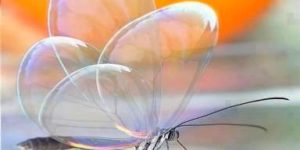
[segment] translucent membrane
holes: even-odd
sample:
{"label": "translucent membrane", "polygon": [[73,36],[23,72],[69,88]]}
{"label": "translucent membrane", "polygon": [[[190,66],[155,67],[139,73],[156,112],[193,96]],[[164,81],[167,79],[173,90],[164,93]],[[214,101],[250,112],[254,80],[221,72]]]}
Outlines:
{"label": "translucent membrane", "polygon": [[143,79],[151,83],[152,98],[157,110],[155,112],[159,120],[158,126],[161,128],[168,128],[176,122],[180,122],[183,120],[176,120],[184,109],[191,96],[194,85],[204,69],[209,59],[209,51],[215,46],[217,39],[217,33],[218,27],[217,18],[213,10],[208,6],[201,3],[193,2],[182,2],[152,12],[142,17],[135,20],[120,30],[109,42],[105,47],[99,59],[98,63],[110,63],[121,64],[135,69],[142,74]]}
{"label": "translucent membrane", "polygon": [[38,42],[33,46],[29,49],[22,62],[18,73],[17,86],[19,100],[24,110],[29,117],[35,121],[37,121],[38,114],[42,101],[49,91],[61,80],[68,74],[76,70],[91,64],[95,64],[99,55],[96,49],[78,40],[70,38],[64,37],[52,37],[45,39]]}
{"label": "translucent membrane", "polygon": [[49,25],[49,31],[50,35],[70,36],[84,41],[90,43],[94,45],[98,48],[103,48],[104,45],[111,37],[116,31],[127,23],[134,19],[147,13],[155,9],[153,0],[51,0],[50,2],[48,19]]}
{"label": "translucent membrane", "polygon": [[[135,146],[140,142],[152,136],[153,128],[151,124],[153,116],[152,113],[151,100],[149,94],[148,84],[140,78],[138,74],[128,67],[117,65],[103,64],[93,65],[81,69],[73,73],[59,82],[47,96],[43,104],[39,117],[41,126],[52,136],[60,141],[77,147],[91,149],[121,149]],[[108,102],[103,104],[103,99]]]}

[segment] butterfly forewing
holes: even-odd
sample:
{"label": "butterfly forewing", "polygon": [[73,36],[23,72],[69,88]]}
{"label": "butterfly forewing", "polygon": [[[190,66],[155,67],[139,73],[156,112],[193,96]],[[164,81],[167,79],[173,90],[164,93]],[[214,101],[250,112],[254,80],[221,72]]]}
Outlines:
{"label": "butterfly forewing", "polygon": [[[110,41],[105,47],[99,59],[99,63],[113,63],[125,65],[135,69],[142,75],[143,79],[148,81],[152,86],[152,95],[156,108],[156,113],[158,120],[158,128],[169,128],[174,124],[184,109],[191,96],[191,92],[194,87],[194,85],[204,69],[209,59],[209,52],[216,42],[217,36],[217,20],[214,11],[209,7],[203,4],[194,2],[183,2],[166,7],[152,12],[131,22],[120,30]],[[183,120],[177,120],[178,123]]]}

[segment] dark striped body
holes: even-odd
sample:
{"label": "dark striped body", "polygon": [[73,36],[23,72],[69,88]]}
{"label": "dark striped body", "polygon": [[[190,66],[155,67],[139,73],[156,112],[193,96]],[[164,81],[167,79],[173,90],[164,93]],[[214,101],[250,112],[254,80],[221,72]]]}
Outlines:
{"label": "dark striped body", "polygon": [[30,139],[20,143],[17,146],[18,150],[69,150],[73,148],[65,144],[59,142],[55,140],[50,137],[37,137],[39,138]]}
{"label": "dark striped body", "polygon": [[[17,146],[19,150],[70,150],[74,149],[79,150],[78,148],[75,148],[59,142],[55,140],[50,137],[40,137],[38,138],[30,139],[20,143]],[[157,150],[166,142],[174,140],[177,140],[179,136],[178,132],[174,130],[170,130],[170,131],[160,134],[154,137],[150,140],[143,142],[138,146],[135,148],[138,150]]]}

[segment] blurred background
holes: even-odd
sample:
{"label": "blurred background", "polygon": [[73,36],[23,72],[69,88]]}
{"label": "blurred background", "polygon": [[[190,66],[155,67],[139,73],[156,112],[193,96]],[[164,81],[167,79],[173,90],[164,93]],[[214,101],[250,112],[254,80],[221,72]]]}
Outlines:
{"label": "blurred background", "polygon": [[[227,106],[236,102],[271,96],[284,96],[290,98],[291,102],[271,102],[252,105],[224,113],[214,119],[223,122],[227,121],[243,122],[264,125],[270,130],[267,134],[255,133],[251,130],[220,127],[213,127],[197,129],[184,129],[183,138],[195,149],[270,149],[274,150],[299,149],[300,131],[299,127],[300,123],[300,9],[299,11],[300,1],[296,0],[249,0],[245,1],[227,0],[220,1],[216,0],[201,0],[212,6],[216,11],[220,20],[220,32],[219,43],[214,52],[211,62],[196,88],[197,92],[191,101],[190,111],[201,109],[210,105]],[[47,29],[47,0],[3,0],[1,4],[1,117],[1,133],[2,149],[15,149],[16,143],[32,137],[45,136],[32,122],[23,115],[16,99],[16,73],[22,57],[31,45],[39,40],[48,36]],[[183,0],[156,0],[157,6],[162,7],[169,4],[182,1]],[[193,140],[192,135],[197,133],[198,140]],[[207,99],[201,102],[197,99]]]}

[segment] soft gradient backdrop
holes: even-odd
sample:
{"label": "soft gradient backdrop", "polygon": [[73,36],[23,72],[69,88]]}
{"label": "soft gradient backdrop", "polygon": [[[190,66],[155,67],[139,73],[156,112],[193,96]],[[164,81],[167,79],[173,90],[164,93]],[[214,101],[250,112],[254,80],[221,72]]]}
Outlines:
{"label": "soft gradient backdrop", "polygon": [[[290,98],[292,102],[268,102],[240,108],[218,115],[207,121],[237,122],[258,124],[266,126],[269,130],[267,134],[245,129],[236,129],[220,127],[189,129],[183,131],[184,142],[196,149],[236,149],[279,150],[288,149],[295,150],[300,149],[299,143],[300,139],[300,49],[300,4],[299,0],[244,0],[240,1],[234,0],[201,0],[214,8],[220,18],[220,43],[214,51],[214,56],[206,72],[197,85],[197,92],[193,98],[189,107],[192,115],[195,110],[208,111],[213,108],[218,108],[239,102],[269,96],[285,96]],[[15,144],[30,137],[45,136],[36,126],[23,115],[17,102],[15,85],[16,79],[16,74],[21,58],[31,45],[37,41],[48,36],[47,29],[47,0],[2,0],[1,5],[1,102],[1,121],[2,126],[1,133],[2,149],[16,149]],[[180,2],[180,0],[157,0],[157,6],[162,7],[171,3]],[[192,137],[200,137],[196,139]]]}

